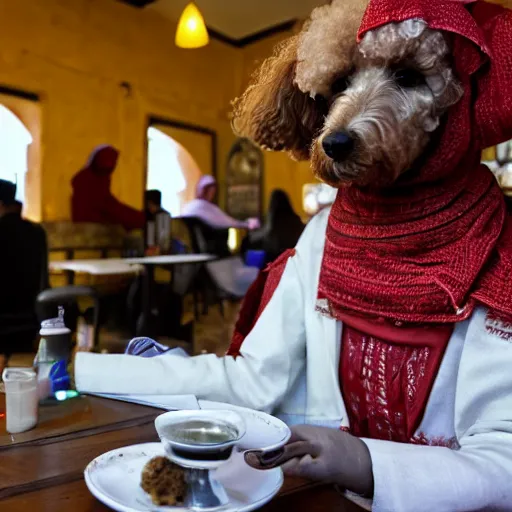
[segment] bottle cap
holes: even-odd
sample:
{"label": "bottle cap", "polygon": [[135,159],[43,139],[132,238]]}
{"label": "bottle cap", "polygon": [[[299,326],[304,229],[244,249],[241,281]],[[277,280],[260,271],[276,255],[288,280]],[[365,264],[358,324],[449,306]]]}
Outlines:
{"label": "bottle cap", "polygon": [[40,335],[43,336],[65,334],[71,333],[70,329],[66,327],[64,320],[64,308],[61,306],[59,306],[58,311],[58,317],[56,318],[45,320],[41,323]]}

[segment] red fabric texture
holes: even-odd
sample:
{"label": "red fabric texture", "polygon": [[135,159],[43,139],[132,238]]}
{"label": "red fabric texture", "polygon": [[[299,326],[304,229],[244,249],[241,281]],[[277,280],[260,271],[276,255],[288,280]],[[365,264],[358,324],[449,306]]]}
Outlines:
{"label": "red fabric texture", "polygon": [[237,357],[240,353],[240,349],[245,338],[253,328],[257,320],[268,304],[284,272],[288,259],[295,254],[295,250],[291,249],[286,251],[278,258],[264,269],[249,289],[244,299],[236,325],[230,346],[226,355]]}
{"label": "red fabric texture", "polygon": [[72,200],[72,220],[77,223],[84,222],[121,225],[128,230],[144,228],[145,218],[144,213],[128,206],[117,200],[111,193],[111,176],[115,169],[119,153],[112,146],[101,146],[93,151],[85,168],[80,171],[72,180],[73,191]]}
{"label": "red fabric texture", "polygon": [[344,316],[343,324],[340,365],[340,384],[347,410],[351,433],[356,436],[400,442],[412,442],[422,419],[434,380],[444,355],[445,349],[453,331],[453,324],[432,327],[394,327],[384,321],[372,323],[365,319]]}
{"label": "red fabric texture", "polygon": [[465,91],[460,102],[449,111],[435,148],[417,169],[412,169],[387,190],[365,190],[351,187],[340,190],[330,215],[318,292],[319,310],[336,318],[347,312],[405,322],[457,322],[469,317],[478,302],[505,313],[512,313],[512,291],[509,280],[512,258],[512,227],[506,211],[502,193],[490,171],[480,164],[481,149],[490,143],[502,142],[512,137],[512,70],[510,49],[512,45],[512,12],[495,5],[448,0],[375,0],[370,3],[361,27],[360,35],[385,23],[413,18],[423,18],[431,27],[451,33],[455,69]]}

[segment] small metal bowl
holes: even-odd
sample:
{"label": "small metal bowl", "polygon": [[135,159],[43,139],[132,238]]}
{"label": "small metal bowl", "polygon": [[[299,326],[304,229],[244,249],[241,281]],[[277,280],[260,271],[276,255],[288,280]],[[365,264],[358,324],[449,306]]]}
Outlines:
{"label": "small metal bowl", "polygon": [[203,411],[174,411],[163,414],[156,418],[155,427],[169,459],[179,465],[187,469],[186,477],[188,489],[185,505],[193,510],[216,510],[225,506],[229,501],[227,494],[222,486],[216,479],[213,471],[226,462],[230,457],[233,449],[245,434],[245,424],[241,416],[232,411],[207,410]]}
{"label": "small metal bowl", "polygon": [[170,450],[188,453],[193,460],[200,460],[203,454],[210,460],[212,454],[231,448],[237,444],[245,434],[246,427],[242,417],[233,411],[213,410],[206,410],[202,411],[173,411],[158,416],[155,421],[156,430],[166,450]]}

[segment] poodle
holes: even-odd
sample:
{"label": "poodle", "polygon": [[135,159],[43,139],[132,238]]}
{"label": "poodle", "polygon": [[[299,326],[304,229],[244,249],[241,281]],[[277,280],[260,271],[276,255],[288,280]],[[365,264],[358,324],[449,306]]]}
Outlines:
{"label": "poodle", "polygon": [[426,151],[442,121],[443,114],[462,97],[463,90],[456,78],[450,62],[450,40],[442,32],[429,29],[421,19],[388,24],[369,32],[357,44],[357,33],[367,5],[364,0],[333,0],[331,4],[316,8],[300,33],[283,42],[255,74],[247,91],[234,102],[233,127],[237,134],[250,138],[268,150],[286,150],[296,159],[310,159],[313,171],[318,178],[335,187],[350,185],[386,187],[406,171],[411,170]]}

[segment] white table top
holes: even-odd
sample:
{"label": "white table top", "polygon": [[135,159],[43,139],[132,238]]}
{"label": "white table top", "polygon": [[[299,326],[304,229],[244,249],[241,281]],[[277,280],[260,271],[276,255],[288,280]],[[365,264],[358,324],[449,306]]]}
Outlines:
{"label": "white table top", "polygon": [[64,270],[79,273],[84,273],[94,275],[112,275],[135,274],[141,271],[142,267],[139,265],[133,265],[126,263],[119,259],[92,259],[90,260],[77,260],[55,261],[49,263],[49,267],[51,271],[62,271]]}
{"label": "white table top", "polygon": [[217,259],[215,256],[208,254],[179,254],[177,255],[167,255],[151,256],[136,258],[127,258],[119,260],[129,264],[152,265],[170,265],[207,262]]}
{"label": "white table top", "polygon": [[195,263],[207,262],[216,259],[214,256],[205,254],[185,254],[181,255],[171,255],[153,256],[137,258],[120,258],[100,259],[53,261],[49,265],[51,271],[60,271],[65,270],[80,273],[86,273],[92,275],[112,275],[135,274],[141,271],[144,265],[171,265]]}

